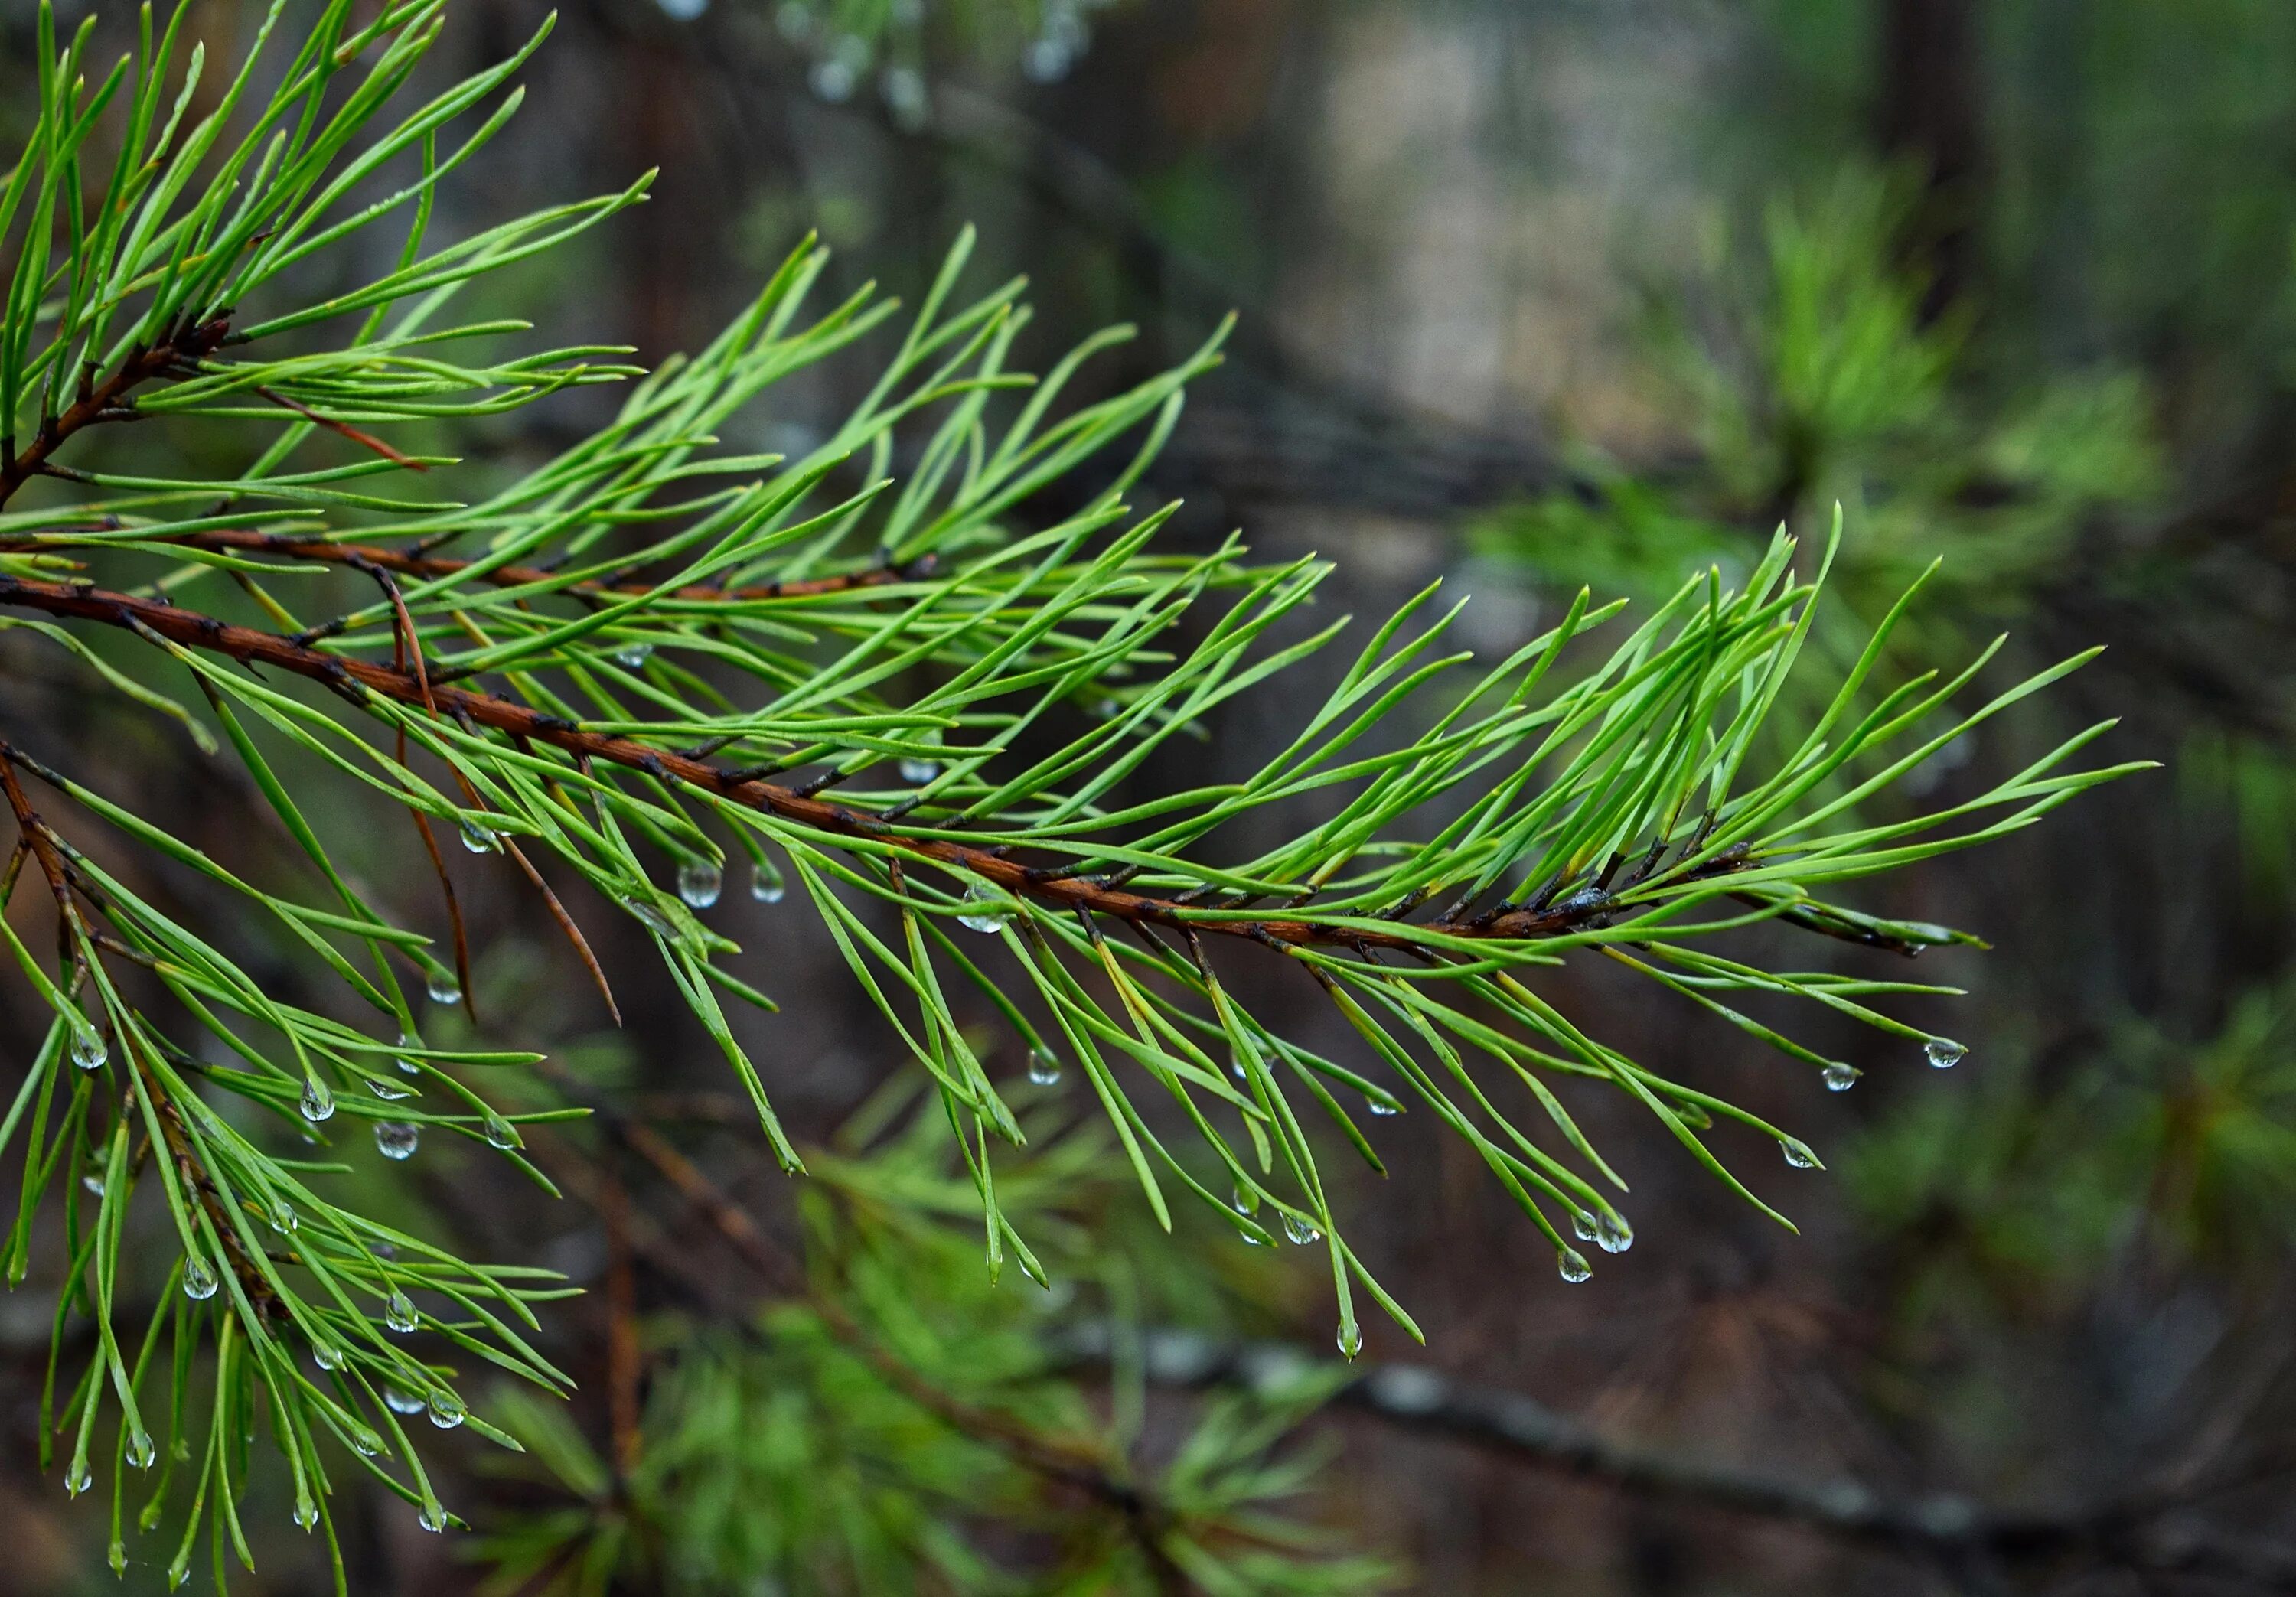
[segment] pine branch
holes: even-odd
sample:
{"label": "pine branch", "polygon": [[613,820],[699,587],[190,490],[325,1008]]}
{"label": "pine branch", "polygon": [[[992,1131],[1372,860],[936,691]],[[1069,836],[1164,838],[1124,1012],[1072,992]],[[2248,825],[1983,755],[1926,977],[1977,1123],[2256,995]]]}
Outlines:
{"label": "pine branch", "polygon": [[[870,809],[824,800],[625,737],[599,733],[494,695],[422,681],[416,675],[335,654],[160,602],[103,590],[0,576],[0,603],[108,625],[293,673],[357,700],[361,691],[561,749],[578,758],[611,764],[696,787],[711,796],[965,872],[1021,896],[1084,913],[1222,935],[1261,944],[1405,952],[1438,961],[1446,956],[1399,921],[1394,930],[1338,927],[1288,918],[1214,918],[1175,896],[1149,896],[1105,886],[1093,879],[1011,858],[1011,844],[969,845],[909,834]],[[1438,922],[1435,929],[1452,940],[1518,943],[1563,936],[1603,921],[1617,909],[1611,896],[1597,891],[1551,908],[1506,907],[1471,921]],[[1742,853],[1695,868],[1681,880],[1698,883],[1735,873],[1750,863]]]}

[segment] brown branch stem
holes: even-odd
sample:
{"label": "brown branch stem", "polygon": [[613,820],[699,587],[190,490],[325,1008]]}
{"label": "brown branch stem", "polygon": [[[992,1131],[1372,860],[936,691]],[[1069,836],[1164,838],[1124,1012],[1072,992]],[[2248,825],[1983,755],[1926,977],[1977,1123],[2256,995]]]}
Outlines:
{"label": "brown branch stem", "polygon": [[[422,679],[408,671],[317,650],[282,635],[234,625],[165,602],[80,585],[0,576],[0,604],[152,633],[170,642],[301,676],[355,698],[363,692],[558,749],[579,761],[606,762],[676,782],[831,835],[873,845],[978,878],[1013,894],[1091,915],[1186,928],[1286,948],[1321,946],[1426,954],[1429,944],[1405,922],[1390,930],[1339,927],[1289,917],[1212,919],[1178,899],[1120,890],[1091,875],[1057,873],[1007,857],[1009,845],[974,845],[905,832],[882,815],[762,779],[748,779],[700,759],[623,736],[587,731],[578,724],[495,695]],[[1477,920],[1440,926],[1445,936],[1504,942],[1554,938],[1603,922],[1618,907],[1608,895],[1588,891],[1550,906],[1505,906]],[[1725,875],[1743,866],[1742,856],[1711,861],[1701,874]]]}
{"label": "brown branch stem", "polygon": [[53,471],[53,456],[75,435],[91,425],[134,414],[127,399],[132,390],[146,381],[204,358],[223,342],[229,332],[228,312],[201,321],[184,323],[150,346],[131,350],[115,372],[102,381],[86,385],[71,405],[60,414],[44,420],[29,443],[0,459],[0,506],[4,506],[16,490],[33,477]]}
{"label": "brown branch stem", "polygon": [[[374,569],[426,580],[453,577],[480,564],[478,561],[430,555],[379,545],[235,528],[211,528],[163,536],[152,541],[209,553],[278,555],[362,569]],[[934,569],[931,556],[905,568],[882,566],[841,575],[732,587],[693,584],[659,593],[662,600],[686,602],[742,602],[824,596],[921,579]],[[578,597],[616,599],[656,594],[656,586],[640,581],[609,582],[588,580],[568,584],[561,592]],[[556,574],[545,567],[509,563],[479,572],[478,579],[500,587],[521,587],[552,582]],[[71,546],[70,540],[30,535],[0,541],[0,553],[40,552]]]}

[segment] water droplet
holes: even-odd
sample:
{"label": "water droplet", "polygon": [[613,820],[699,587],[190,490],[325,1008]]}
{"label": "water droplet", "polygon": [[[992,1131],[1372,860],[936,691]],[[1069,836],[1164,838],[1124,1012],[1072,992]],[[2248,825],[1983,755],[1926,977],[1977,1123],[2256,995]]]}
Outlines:
{"label": "water droplet", "polygon": [[92,1025],[84,1023],[74,1028],[70,1045],[70,1056],[74,1064],[81,1069],[92,1071],[102,1068],[108,1061],[108,1050],[103,1036]]}
{"label": "water droplet", "polygon": [[522,1140],[512,1123],[500,1115],[490,1111],[484,1121],[483,1134],[488,1144],[499,1151],[507,1151],[522,1147]]}
{"label": "water droplet", "polygon": [[441,1390],[430,1395],[428,1406],[431,1423],[439,1429],[450,1429],[460,1426],[465,1419],[467,1411],[462,1400],[451,1392]]}
{"label": "water droplet", "polygon": [[1821,1075],[1827,1091],[1838,1093],[1848,1091],[1863,1073],[1856,1068],[1843,1062],[1836,1061],[1826,1066]]}
{"label": "water droplet", "polygon": [[69,1495],[76,1497],[89,1489],[93,1483],[92,1472],[84,1460],[75,1459],[69,1467],[64,1484]]}
{"label": "water droplet", "polygon": [[903,782],[914,786],[922,786],[931,782],[940,774],[942,766],[935,761],[915,758],[904,758],[898,763],[898,772]]}
{"label": "water droplet", "polygon": [[480,855],[500,852],[501,839],[498,834],[476,822],[465,819],[459,823],[459,833],[463,847],[470,852]]}
{"label": "water droplet", "polygon": [[611,652],[611,657],[614,663],[628,670],[638,670],[647,663],[654,651],[653,643],[645,642],[632,642],[619,645]]}
{"label": "water droplet", "polygon": [[1377,1117],[1391,1117],[1401,1113],[1399,1106],[1383,1100],[1373,1099],[1368,1101],[1366,1105],[1369,1114]]}
{"label": "water droplet", "polygon": [[914,129],[922,126],[928,117],[930,108],[924,78],[914,68],[897,66],[887,70],[881,78],[881,93],[898,123],[904,127]]}
{"label": "water droplet", "polygon": [[125,1451],[126,1461],[133,1467],[141,1470],[150,1469],[156,1461],[157,1454],[156,1445],[148,1432],[139,1430],[129,1433]]}
{"label": "water droplet", "polygon": [[832,58],[815,63],[808,75],[809,85],[818,97],[832,103],[840,103],[850,98],[855,87],[857,75],[853,68],[841,59]]}
{"label": "water droplet", "polygon": [[115,1537],[111,1541],[106,1560],[116,1577],[124,1577],[127,1561],[125,1547],[122,1541]]}
{"label": "water droplet", "polygon": [[[958,916],[960,923],[970,930],[987,934],[996,934],[1005,929],[1008,917],[1003,913],[978,913]],[[1003,903],[1002,897],[985,884],[976,882],[967,888],[963,898],[969,903]]]}
{"label": "water droplet", "polygon": [[1591,1266],[1584,1256],[1574,1249],[1564,1249],[1558,1255],[1558,1273],[1564,1282],[1574,1284],[1582,1283],[1591,1278],[1592,1271]]}
{"label": "water droplet", "polygon": [[220,1285],[214,1270],[201,1258],[193,1257],[187,1259],[182,1279],[183,1290],[186,1296],[195,1300],[205,1300],[215,1296]]}
{"label": "water droplet", "polygon": [[1031,1048],[1028,1059],[1028,1077],[1033,1084],[1042,1086],[1050,1086],[1058,1083],[1062,1074],[1062,1065],[1059,1057],[1048,1045],[1038,1044]]}
{"label": "water droplet", "polygon": [[316,1078],[309,1078],[307,1082],[299,1110],[305,1119],[315,1123],[324,1121],[335,1113],[335,1102],[331,1090]]}
{"label": "water droplet", "polygon": [[785,895],[785,884],[777,868],[765,862],[753,864],[750,887],[750,895],[756,902],[771,905],[780,902]]}
{"label": "water droplet", "polygon": [[308,1531],[316,1524],[319,1516],[316,1502],[307,1494],[299,1494],[297,1501],[292,1511],[292,1518],[298,1527]]}
{"label": "water droplet", "polygon": [[433,1533],[442,1533],[446,1527],[447,1517],[444,1509],[435,1502],[426,1501],[419,1511],[418,1522],[424,1530]]}
{"label": "water droplet", "polygon": [[398,1255],[394,1245],[386,1241],[375,1241],[368,1245],[368,1250],[373,1257],[383,1260],[395,1260]]}
{"label": "water droplet", "polygon": [[1597,1234],[1592,1216],[1584,1211],[1573,1210],[1571,1216],[1571,1224],[1574,1234],[1578,1241],[1591,1242],[1595,1241]]}
{"label": "water droplet", "polygon": [[1237,1234],[1247,1246],[1262,1247],[1270,1245],[1267,1238],[1257,1231],[1239,1228]]}
{"label": "water droplet", "polygon": [[1946,1038],[1931,1037],[1924,1043],[1924,1055],[1931,1067],[1940,1069],[1950,1069],[1965,1056],[1967,1050],[1964,1044]]}
{"label": "water droplet", "polygon": [[1302,1217],[1287,1212],[1283,1216],[1283,1230],[1288,1241],[1298,1245],[1310,1245],[1322,1240],[1324,1234],[1321,1230]]}
{"label": "water droplet", "polygon": [[1631,1226],[1622,1218],[1605,1209],[1596,1216],[1595,1241],[1603,1251],[1612,1254],[1623,1254],[1630,1249],[1635,1239]]}
{"label": "water droplet", "polygon": [[349,1442],[354,1450],[365,1457],[374,1457],[382,1451],[382,1437],[372,1429],[362,1427],[350,1432]]}
{"label": "water droplet", "polygon": [[634,897],[622,898],[621,902],[626,910],[654,933],[665,938],[675,938],[676,929],[666,914],[656,905],[647,901]]}
{"label": "water droplet", "polygon": [[463,995],[459,980],[452,972],[441,969],[429,974],[426,985],[427,995],[432,1003],[451,1006],[461,1003]]}
{"label": "water droplet", "polygon": [[1351,1361],[1360,1354],[1363,1343],[1361,1328],[1357,1323],[1350,1319],[1341,1323],[1339,1327],[1336,1340],[1337,1347],[1342,1356]]}
{"label": "water droplet", "polygon": [[[414,1304],[403,1290],[394,1290],[387,1300],[384,1312],[385,1323],[390,1331],[402,1334],[411,1333],[418,1328],[419,1319]],[[400,1412],[415,1412],[411,1409]]]}
{"label": "water droplet", "polygon": [[1250,1216],[1257,1214],[1259,1200],[1258,1195],[1240,1181],[1232,1185],[1231,1206],[1238,1215]]}
{"label": "water droplet", "polygon": [[91,1161],[83,1171],[80,1179],[81,1187],[91,1194],[100,1198],[106,1191],[105,1167]]}
{"label": "water droplet", "polygon": [[1780,1139],[1780,1146],[1784,1161],[1788,1166],[1799,1169],[1816,1168],[1819,1161],[1811,1149],[1800,1140],[1790,1137]]}
{"label": "water droplet", "polygon": [[683,901],[693,909],[706,909],[715,905],[720,897],[723,880],[722,869],[717,863],[703,859],[689,859],[681,863],[676,876],[677,893]]}
{"label": "water droplet", "polygon": [[312,1352],[314,1363],[321,1371],[333,1371],[343,1367],[347,1358],[346,1351],[339,1345],[330,1341],[318,1341],[314,1343]]}
{"label": "water droplet", "polygon": [[370,1095],[385,1102],[397,1102],[405,1100],[414,1095],[413,1090],[389,1081],[370,1077],[364,1083]]}
{"label": "water droplet", "polygon": [[269,1207],[266,1216],[267,1222],[275,1232],[283,1234],[291,1234],[299,1224],[297,1214],[291,1205],[285,1199],[275,1199]]}

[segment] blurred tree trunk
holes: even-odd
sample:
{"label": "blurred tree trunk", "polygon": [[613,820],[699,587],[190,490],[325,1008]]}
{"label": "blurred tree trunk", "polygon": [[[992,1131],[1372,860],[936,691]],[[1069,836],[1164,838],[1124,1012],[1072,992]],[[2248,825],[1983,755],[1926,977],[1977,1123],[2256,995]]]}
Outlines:
{"label": "blurred tree trunk", "polygon": [[1886,157],[1912,163],[1923,177],[1923,199],[1909,221],[1906,253],[1931,277],[1923,312],[1932,318],[1967,292],[1978,274],[1980,194],[1986,178],[1980,0],[1884,0],[1877,36],[1877,139]]}

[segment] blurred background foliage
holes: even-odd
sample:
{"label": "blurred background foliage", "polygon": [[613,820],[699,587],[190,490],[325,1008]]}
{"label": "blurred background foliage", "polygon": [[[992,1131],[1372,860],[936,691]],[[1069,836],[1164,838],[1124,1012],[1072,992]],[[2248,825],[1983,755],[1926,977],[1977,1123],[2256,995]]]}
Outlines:
{"label": "blurred background foliage", "polygon": [[[1843,505],[1836,653],[1932,558],[1946,563],[1889,665],[1911,674],[2006,630],[2001,671],[2095,641],[2112,651],[2066,693],[1931,761],[1931,793],[1976,792],[2089,715],[2125,716],[2117,748],[2170,762],[1990,852],[1926,868],[1866,907],[1972,927],[1995,947],[1932,952],[1920,974],[1972,990],[1922,1015],[1972,1044],[1956,1072],[1872,1069],[1861,1091],[1820,1101],[1742,1041],[1574,969],[1562,979],[1658,1069],[1695,1060],[1752,1109],[1809,1126],[1829,1175],[1769,1174],[1804,1234],[1776,1235],[1638,1138],[1623,1165],[1645,1243],[1572,1291],[1461,1151],[1409,1118],[1381,1123],[1391,1178],[1333,1195],[1431,1337],[1423,1364],[1682,1459],[2005,1508],[2161,1501],[2257,1548],[2296,1539],[2288,1482],[2296,1170],[2296,970],[2291,970],[2296,589],[2296,9],[2278,0],[571,0],[498,159],[441,200],[442,227],[664,172],[649,208],[486,291],[555,332],[627,338],[648,361],[702,341],[809,225],[838,249],[832,276],[914,292],[966,220],[996,265],[1030,273],[1041,348],[1118,319],[1143,328],[1098,380],[1111,388],[1183,357],[1228,308],[1244,322],[1152,479],[1200,545],[1242,523],[1263,555],[1339,555],[1346,602],[1374,611],[1437,575],[1475,592],[1465,623],[1480,647],[1513,648],[1580,586],[1647,600],[1704,563],[1750,566],[1777,522],[1813,534]],[[448,1547],[370,1506],[343,1508],[354,1590],[822,1593],[1370,1590],[1641,1594],[2296,1590],[2296,1566],[2258,1551],[2234,1580],[2092,1554],[1997,1559],[1841,1534],[1597,1469],[1578,1478],[1418,1423],[1410,1387],[1334,1406],[1315,1271],[1223,1234],[1158,1239],[1089,1128],[1052,1136],[1003,1200],[1033,1214],[1056,1291],[990,1283],[944,1132],[885,1086],[892,1056],[822,941],[750,905],[785,1012],[748,1023],[816,1178],[786,1183],[721,1098],[713,1052],[671,999],[624,990],[629,1026],[610,1036],[517,885],[458,861],[488,1034],[548,1049],[579,1091],[611,1085],[627,1117],[554,1140],[561,1205],[444,1151],[409,1167],[432,1221],[478,1246],[515,1237],[589,1290],[550,1329],[581,1399],[517,1410],[529,1457],[461,1489],[481,1537]],[[119,790],[166,795],[186,831],[242,860],[286,845],[244,827],[249,796],[37,656],[0,646],[10,728],[68,735]],[[109,1584],[98,1519],[29,1473],[51,1295],[0,1301],[10,1590],[70,1593]],[[1308,1350],[1206,1394],[1159,1377],[1149,1337],[1175,1329]],[[539,0],[460,0],[439,72],[473,70],[532,30]],[[589,415],[580,396],[456,439],[460,452],[530,467]],[[861,373],[804,373],[758,446],[810,448]],[[249,1591],[322,1590],[329,1576],[280,1511],[265,1516]],[[1237,702],[1189,760],[1245,770],[1277,739],[1284,707]],[[0,135],[20,132],[32,7],[0,0]],[[235,47],[260,15],[250,0],[198,0],[195,31]],[[23,1057],[32,1017],[7,1011],[10,1057]],[[1381,1324],[1372,1359],[1413,1352]]]}

